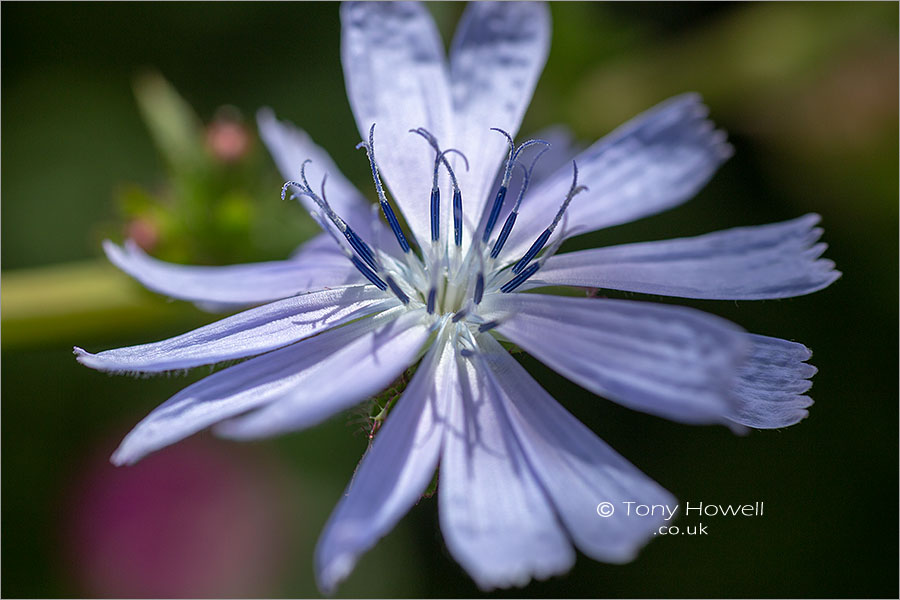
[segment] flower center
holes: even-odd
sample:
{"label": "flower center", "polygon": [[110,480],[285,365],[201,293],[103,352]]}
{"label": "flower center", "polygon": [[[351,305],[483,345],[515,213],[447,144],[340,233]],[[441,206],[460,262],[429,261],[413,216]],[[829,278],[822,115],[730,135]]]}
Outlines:
{"label": "flower center", "polygon": [[[473,232],[472,242],[464,255],[462,248],[463,222],[463,195],[447,155],[453,153],[460,155],[468,171],[468,160],[462,152],[453,148],[441,150],[436,138],[423,127],[409,131],[425,138],[435,152],[430,199],[431,244],[417,253],[413,251],[385,194],[375,156],[374,123],[370,129],[368,139],[357,146],[366,150],[379,203],[386,220],[399,246],[399,254],[372,248],[330,207],[325,195],[326,174],[322,181],[320,193],[316,193],[306,180],[305,169],[308,159],[301,165],[301,181],[287,181],[282,188],[282,199],[290,188],[311,198],[319,209],[311,213],[323,229],[329,233],[351,262],[369,282],[412,308],[425,308],[428,315],[452,315],[453,322],[468,319],[479,325],[479,329],[490,325],[477,317],[478,309],[486,293],[511,293],[532,277],[558,248],[564,236],[547,245],[573,197],[586,188],[577,184],[578,168],[573,161],[573,182],[553,220],[516,262],[499,258],[515,224],[536,163],[549,148],[549,143],[534,139],[525,141],[517,147],[509,133],[492,127],[508,139],[509,149],[499,188],[484,221],[483,230]],[[441,165],[448,171],[453,191],[452,205],[453,241],[441,239],[440,214],[441,192],[437,178]],[[505,202],[516,165],[522,170],[522,184],[514,204],[497,236],[491,240]],[[544,145],[527,168],[520,160],[521,151],[533,145]]]}

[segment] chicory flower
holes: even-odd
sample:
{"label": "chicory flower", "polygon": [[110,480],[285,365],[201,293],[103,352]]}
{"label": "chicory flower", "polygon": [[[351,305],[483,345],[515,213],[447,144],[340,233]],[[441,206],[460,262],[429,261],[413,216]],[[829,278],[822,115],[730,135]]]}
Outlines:
{"label": "chicory flower", "polygon": [[[603,288],[677,297],[738,300],[792,297],[824,288],[840,276],[823,254],[816,214],[766,226],[739,228],[690,238],[633,244],[555,254],[565,238],[659,213],[693,197],[731,152],[723,133],[714,129],[697,95],[674,97],[629,122],[569,161],[543,140],[513,141],[548,53],[551,19],[543,3],[478,3],[468,6],[453,42],[447,67],[439,35],[425,7],[406,3],[344,4],[342,55],[349,99],[369,161],[379,203],[373,206],[341,175],[327,154],[302,131],[261,111],[260,132],[287,179],[283,192],[299,200],[325,230],[286,261],[223,267],[195,267],[160,263],[132,244],[104,243],[109,259],[152,290],[215,310],[261,305],[172,339],[92,354],[76,348],[79,362],[103,371],[153,373],[245,359],[188,387],[157,408],[130,432],[112,458],[124,465],[208,427],[227,438],[252,439],[309,427],[382,391],[416,362],[419,367],[367,452],[317,545],[316,572],[321,589],[331,592],[356,563],[421,497],[439,467],[438,506],[443,537],[451,553],[482,589],[518,585],[567,571],[575,560],[574,546],[597,561],[630,562],[661,524],[661,518],[597,517],[598,501],[673,505],[670,494],[612,450],[554,400],[500,343],[511,342],[584,388],[637,410],[687,423],[772,428],[794,424],[807,415],[811,352],[798,343],[750,334],[728,321],[690,308],[641,302],[522,292],[548,286]],[[559,167],[542,177],[535,164]],[[400,225],[395,205],[406,219],[408,234]]]}

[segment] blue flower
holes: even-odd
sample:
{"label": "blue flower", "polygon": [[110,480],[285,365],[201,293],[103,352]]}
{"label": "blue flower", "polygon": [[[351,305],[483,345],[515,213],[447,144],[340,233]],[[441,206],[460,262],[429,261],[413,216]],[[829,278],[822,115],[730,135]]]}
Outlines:
{"label": "blue flower", "polygon": [[[569,161],[565,142],[546,151],[546,141],[512,142],[548,53],[550,21],[546,5],[529,3],[472,3],[465,12],[446,65],[439,35],[425,8],[413,3],[344,4],[342,56],[350,101],[370,164],[380,204],[372,206],[342,177],[329,156],[304,133],[263,110],[258,116],[261,133],[286,178],[284,192],[298,199],[326,230],[285,261],[215,268],[174,265],[154,260],[132,243],[104,245],[110,260],[153,290],[215,310],[261,305],[170,340],[90,354],[76,347],[79,362],[103,371],[152,373],[245,359],[190,386],[157,408],[130,432],[112,458],[124,465],[208,427],[227,437],[246,440],[309,427],[382,391],[414,364],[419,366],[363,461],[317,545],[316,570],[320,588],[331,592],[365,553],[418,501],[440,466],[438,501],[441,528],[449,551],[483,589],[516,585],[567,571],[575,561],[575,547],[596,560],[630,562],[661,524],[663,518],[597,517],[598,502],[674,505],[670,494],[626,461],[559,405],[499,343],[508,340],[584,388],[629,407],[685,423],[773,428],[794,424],[807,415],[811,352],[798,343],[750,334],[728,321],[690,308],[641,302],[520,292],[548,286],[603,288],[687,298],[744,300],[796,296],[825,288],[840,275],[822,255],[816,214],[773,225],[733,229],[691,238],[555,253],[563,239],[638,219],[684,203],[702,187],[732,151],[695,94],[681,95],[645,112]],[[392,203],[403,212],[410,236],[401,229]],[[394,201],[382,189],[382,176]]]}

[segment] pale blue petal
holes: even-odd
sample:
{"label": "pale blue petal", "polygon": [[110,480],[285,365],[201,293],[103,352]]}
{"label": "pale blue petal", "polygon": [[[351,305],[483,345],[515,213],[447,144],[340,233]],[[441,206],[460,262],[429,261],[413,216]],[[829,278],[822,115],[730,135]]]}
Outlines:
{"label": "pale blue petal", "polygon": [[[696,194],[731,153],[731,148],[724,140],[724,133],[715,130],[706,118],[707,110],[697,94],[685,94],[671,99],[636,117],[593,145],[575,158],[579,171],[579,184],[590,188],[574,199],[567,212],[568,234],[583,233],[639,219],[679,205]],[[572,166],[568,165],[530,192],[503,255],[507,261],[517,260],[551,221],[572,183]]]}
{"label": "pale blue petal", "polygon": [[752,344],[750,354],[739,371],[739,379],[735,387],[735,393],[738,398],[737,414],[732,418],[734,422],[751,427],[763,429],[785,427],[795,424],[808,416],[807,408],[814,402],[805,394],[812,385],[810,379],[818,370],[806,362],[811,356],[811,351],[801,344],[776,338],[748,334],[748,338]]}
{"label": "pale blue petal", "polygon": [[346,255],[342,253],[335,243],[333,237],[325,233],[321,233],[314,236],[305,242],[296,247],[290,255],[290,259],[295,259],[299,261],[310,260],[316,261],[321,260],[329,260],[336,255],[340,255],[346,260]]}
{"label": "pale blue petal", "polygon": [[497,331],[559,373],[591,391],[628,407],[685,423],[721,423],[734,414],[735,401],[731,394],[747,344],[742,330],[728,321],[690,308],[622,300],[570,298],[535,294],[494,294],[485,300],[486,319],[500,321]]}
{"label": "pale blue petal", "polygon": [[532,578],[541,579],[567,571],[575,561],[574,552],[556,516],[544,489],[529,465],[520,442],[506,416],[501,395],[482,366],[473,364],[471,360],[459,360],[462,395],[453,399],[441,458],[438,490],[440,523],[445,542],[451,554],[461,564],[482,590],[524,585]]}
{"label": "pale blue petal", "polygon": [[[316,192],[320,194],[320,183],[327,174],[326,195],[327,200],[336,213],[358,233],[369,241],[372,234],[371,204],[342,174],[326,151],[317,145],[306,132],[285,121],[278,121],[271,109],[261,109],[256,116],[261,137],[265,143],[285,180],[300,181],[301,168],[305,160],[311,160],[305,170],[308,181]],[[296,197],[308,211],[321,212],[312,199],[304,194]]]}
{"label": "pale blue petal", "polygon": [[345,494],[329,519],[316,548],[316,569],[318,585],[323,592],[331,595],[339,583],[349,575],[360,556],[374,546],[420,498],[432,480],[439,458],[447,404],[460,396],[459,382],[453,348],[444,342],[434,346],[419,366],[413,378],[376,437],[373,445],[363,458]]}
{"label": "pale blue petal", "polygon": [[[531,189],[535,189],[543,182],[547,180],[562,168],[571,168],[572,160],[586,146],[578,143],[572,130],[566,125],[557,124],[538,130],[532,137],[546,141],[551,145],[536,163],[533,170],[530,183]],[[511,194],[514,190],[515,183],[510,189]],[[522,202],[528,202],[527,198]]]}
{"label": "pale blue petal", "polygon": [[[528,460],[551,500],[561,521],[579,549],[592,558],[606,562],[621,563],[631,561],[671,514],[661,507],[675,510],[678,502],[669,493],[619,455],[561,406],[488,334],[479,337],[479,345],[502,394],[507,413]],[[650,515],[639,517],[633,511],[636,504],[660,507]],[[614,511],[610,516],[602,517],[597,513],[600,502],[610,503]]]}
{"label": "pale blue petal", "polygon": [[467,155],[471,169],[467,173],[458,160],[457,173],[464,196],[464,211],[476,225],[490,198],[489,194],[494,178],[506,156],[508,145],[504,137],[490,128],[500,128],[515,137],[547,58],[550,43],[551,23],[549,11],[545,3],[527,2],[474,2],[468,4],[457,29],[450,52],[450,71],[456,132],[455,145]]}
{"label": "pale blue petal", "polygon": [[[321,420],[378,390],[390,373],[404,369],[403,356],[392,357],[384,366],[385,376],[380,379],[348,379],[345,374],[355,361],[371,352],[370,347],[379,330],[396,326],[398,322],[393,320],[401,308],[376,317],[362,320],[244,362],[214,374],[186,388],[153,411],[128,434],[111,459],[116,464],[132,464],[149,453],[171,444],[223,420],[292,395],[303,394],[311,405],[305,409],[310,416],[315,412],[317,419]],[[380,352],[384,355],[396,346],[389,342]]]}
{"label": "pale blue petal", "polygon": [[319,239],[327,233],[315,239],[315,253],[301,252],[291,260],[221,266],[203,266],[183,265],[161,261],[148,255],[129,239],[122,248],[108,240],[104,241],[103,247],[110,261],[152,291],[177,299],[190,301],[211,312],[221,312],[280,299],[310,291],[359,283],[363,278],[347,258],[339,252],[333,241],[327,240],[332,251],[321,249]]}
{"label": "pale blue petal", "polygon": [[[417,3],[395,2],[349,2],[341,6],[342,36],[342,60],[349,101],[363,140],[367,140],[370,127],[375,123],[375,154],[384,180],[421,247],[430,244],[429,198],[431,189],[434,154],[421,137],[408,133],[411,128],[426,127],[446,148],[454,145],[450,89],[441,38],[427,9]],[[450,201],[442,203],[442,225],[446,230]],[[366,160],[361,150],[360,160]]]}
{"label": "pale blue petal", "polygon": [[[216,433],[225,437],[244,440],[271,436],[308,427],[383,390],[404,372],[417,358],[429,334],[429,327],[423,323],[424,309],[410,311],[398,306],[401,316],[339,349],[327,361],[313,352],[305,355],[307,362],[296,361],[294,366],[298,373],[289,376],[290,364],[285,362],[285,372],[290,382],[290,389],[277,400],[248,414],[223,423],[216,429]],[[376,323],[395,318],[393,313],[375,316]]]}
{"label": "pale blue petal", "polygon": [[810,214],[790,221],[762,226],[736,228],[695,237],[632,244],[572,252],[551,257],[524,289],[548,285],[564,285],[603,288],[679,297],[710,299],[772,299],[808,294],[828,286],[840,276],[831,260],[819,258],[827,246],[816,243],[823,231],[814,225],[821,219],[818,215]]}
{"label": "pale blue petal", "polygon": [[255,355],[284,346],[352,320],[386,309],[399,303],[395,298],[387,298],[383,292],[374,286],[355,286],[314,292],[282,300],[248,310],[179,336],[158,342],[116,349],[93,354],[76,347],[77,360],[86,366],[103,371],[148,373],[182,369]]}

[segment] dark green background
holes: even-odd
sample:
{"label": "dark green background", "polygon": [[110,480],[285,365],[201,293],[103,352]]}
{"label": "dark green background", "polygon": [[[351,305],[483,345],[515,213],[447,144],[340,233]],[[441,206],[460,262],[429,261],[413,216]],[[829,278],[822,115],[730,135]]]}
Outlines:
{"label": "dark green background", "polygon": [[[628,411],[582,391],[527,357],[523,362],[562,403],[626,457],[684,501],[720,503],[766,502],[763,519],[711,519],[708,536],[657,539],[628,566],[604,565],[581,556],[570,574],[497,595],[664,597],[894,597],[898,592],[897,204],[898,200],[897,3],[659,4],[553,4],[554,38],[551,55],[522,132],[566,122],[586,144],[662,98],[692,89],[704,94],[716,122],[729,132],[737,153],[695,200],[668,213],[573,241],[570,248],[692,234],[820,212],[831,257],[845,275],[830,288],[809,297],[767,302],[684,302],[729,318],[751,331],[801,341],[813,349],[816,375],[810,418],[793,428],[735,436],[723,428],[691,427]],[[152,187],[166,175],[135,106],[130,83],[139,70],[152,67],[165,75],[207,121],[222,104],[233,104],[249,116],[266,104],[309,131],[363,191],[370,188],[345,94],[339,57],[337,4],[3,3],[2,8],[2,262],[3,272],[100,256],[100,226],[115,220],[114,189],[129,181]],[[185,306],[179,320],[121,333],[100,330],[90,339],[62,339],[2,346],[2,595],[9,597],[96,595],[65,551],[73,484],[95,455],[108,455],[128,428],[154,406],[195,378],[114,379],[76,365],[69,348],[75,343],[93,350],[161,338],[212,318]],[[217,443],[222,452],[251,455],[278,463],[288,499],[289,552],[274,584],[260,585],[255,595],[315,596],[310,555],[318,534],[366,444],[340,416],[313,430],[250,446]],[[361,564],[340,591],[341,595],[468,596],[478,591],[442,545],[434,500],[421,502]],[[447,40],[463,6],[437,3],[431,7]],[[275,169],[267,163],[273,196],[278,193]]]}

